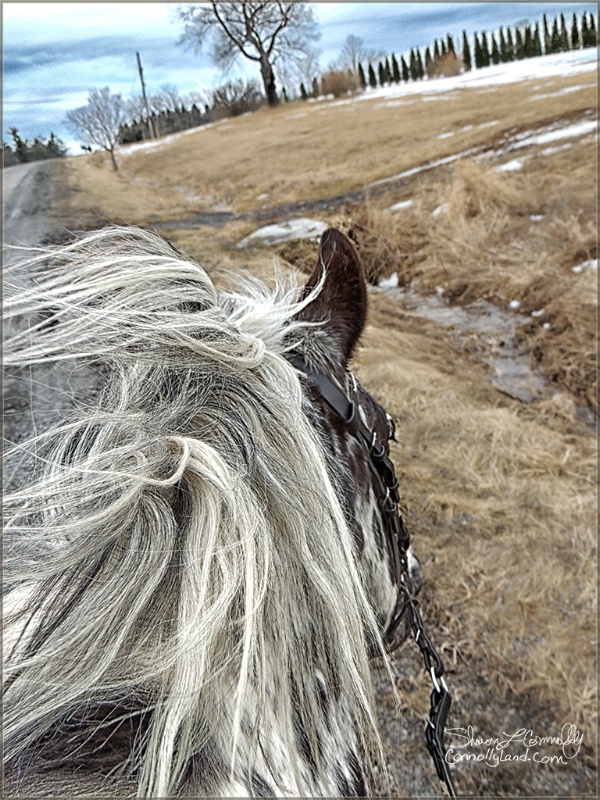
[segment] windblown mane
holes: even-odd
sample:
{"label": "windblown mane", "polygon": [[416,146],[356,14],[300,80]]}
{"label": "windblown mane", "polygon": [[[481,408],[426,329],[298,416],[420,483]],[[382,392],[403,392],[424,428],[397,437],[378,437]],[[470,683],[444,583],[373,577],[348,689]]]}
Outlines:
{"label": "windblown mane", "polygon": [[[335,469],[317,434],[314,411],[285,355],[294,349],[315,360],[320,329],[301,315],[322,289],[319,283],[302,300],[298,285],[280,283],[273,292],[248,279],[234,292],[217,292],[206,272],[151,232],[110,227],[51,253],[36,252],[25,266],[34,276],[31,287],[6,302],[8,315],[27,315],[31,325],[6,344],[5,364],[23,366],[82,358],[104,373],[100,398],[28,444],[37,464],[34,482],[5,497],[6,530],[14,544],[6,562],[7,579],[16,589],[5,598],[5,758],[11,774],[19,775],[33,759],[84,766],[102,753],[104,775],[135,775],[139,796],[268,794],[321,795],[361,792],[361,768],[369,780],[374,761],[381,757],[371,695],[366,637],[379,641],[375,617],[360,581]],[[342,730],[332,708],[341,708],[350,728]],[[100,743],[117,741],[125,731],[126,749]],[[7,455],[22,460],[23,444]]]}

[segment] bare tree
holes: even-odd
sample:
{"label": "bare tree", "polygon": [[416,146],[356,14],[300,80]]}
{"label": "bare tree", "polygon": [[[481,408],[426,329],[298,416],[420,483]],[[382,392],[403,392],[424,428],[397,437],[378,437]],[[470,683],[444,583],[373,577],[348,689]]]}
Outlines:
{"label": "bare tree", "polygon": [[183,103],[177,87],[173,84],[163,84],[160,88],[160,92],[153,98],[162,103],[162,107],[157,110],[175,111]]}
{"label": "bare tree", "polygon": [[73,132],[81,138],[87,144],[100,146],[110,154],[114,170],[118,169],[114,153],[115,146],[118,142],[120,130],[127,120],[125,104],[120,94],[112,95],[106,86],[103,90],[94,89],[89,92],[88,105],[68,112],[66,119]]}
{"label": "bare tree", "polygon": [[381,51],[365,47],[364,40],[360,37],[353,35],[348,35],[343,46],[339,57],[334,65],[343,70],[350,69],[354,75],[358,75],[358,69],[361,62],[371,63],[377,61],[386,56]]}
{"label": "bare tree", "polygon": [[228,69],[240,55],[259,64],[266,96],[270,107],[278,104],[275,80],[274,64],[280,59],[301,59],[309,47],[309,43],[319,37],[313,11],[306,3],[256,2],[225,2],[217,0],[207,4],[179,6],[178,13],[185,26],[178,43],[191,47],[198,53],[206,41],[211,41],[211,58],[217,66]]}

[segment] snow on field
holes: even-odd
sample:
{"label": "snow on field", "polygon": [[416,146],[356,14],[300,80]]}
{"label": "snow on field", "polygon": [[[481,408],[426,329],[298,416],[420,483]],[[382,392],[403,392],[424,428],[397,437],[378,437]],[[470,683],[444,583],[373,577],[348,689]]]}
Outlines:
{"label": "snow on field", "polygon": [[122,156],[144,151],[148,151],[163,147],[185,136],[202,132],[218,125],[223,126],[223,120],[215,123],[208,123],[204,125],[192,128],[157,139],[134,143],[123,146],[117,148],[118,153]]}
{"label": "snow on field", "polygon": [[307,218],[297,218],[283,223],[270,225],[257,230],[238,243],[237,248],[243,248],[253,244],[267,245],[278,244],[294,239],[318,239],[328,226],[325,223]]}
{"label": "snow on field", "polygon": [[585,120],[555,129],[549,130],[543,133],[538,133],[530,135],[524,134],[519,134],[514,138],[519,142],[518,147],[523,147],[538,144],[540,145],[567,138],[581,136],[594,131],[597,131],[598,125],[596,120]]}
{"label": "snow on field", "polygon": [[[594,132],[597,134],[598,126],[597,120],[583,120],[576,123],[568,124],[561,127],[554,126],[544,131],[535,133],[525,132],[516,135],[506,149],[510,152],[535,145],[539,145],[561,140],[578,138]],[[529,156],[525,155],[513,159],[496,167],[496,171],[514,171],[522,168]],[[549,155],[571,147],[573,142],[567,142],[560,145],[545,148],[540,151],[540,155]]]}
{"label": "snow on field", "polygon": [[388,209],[391,211],[397,211],[402,210],[409,207],[414,203],[412,199],[407,200],[401,201],[393,205]]}
{"label": "snow on field", "polygon": [[395,272],[388,278],[381,278],[378,283],[379,288],[383,289],[398,288],[399,284],[399,280],[397,272]]}

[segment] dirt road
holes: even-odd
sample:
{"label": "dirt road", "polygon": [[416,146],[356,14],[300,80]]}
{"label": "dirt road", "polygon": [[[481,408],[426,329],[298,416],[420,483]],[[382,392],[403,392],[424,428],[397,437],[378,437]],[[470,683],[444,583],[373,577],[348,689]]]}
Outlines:
{"label": "dirt road", "polygon": [[[71,411],[78,397],[88,396],[97,383],[96,376],[89,368],[72,371],[70,366],[59,364],[39,365],[27,370],[10,367],[4,368],[3,404],[5,448],[21,444],[50,425],[63,419]],[[15,266],[23,257],[23,252],[17,248],[38,245],[57,231],[58,223],[54,215],[54,202],[59,190],[59,175],[56,162],[49,161],[21,164],[4,169],[3,211],[4,227],[4,275],[4,296],[6,301],[19,287],[27,284],[27,271]],[[35,456],[25,452],[17,470],[4,472],[4,491],[18,488],[27,477],[33,466]],[[4,330],[4,342],[26,328],[35,320],[22,316],[5,319]]]}
{"label": "dirt road", "polygon": [[43,238],[52,231],[52,223],[49,215],[54,197],[53,163],[49,162],[33,162],[5,168],[3,174],[4,183],[3,194],[4,243],[11,245],[33,245],[41,242]]}

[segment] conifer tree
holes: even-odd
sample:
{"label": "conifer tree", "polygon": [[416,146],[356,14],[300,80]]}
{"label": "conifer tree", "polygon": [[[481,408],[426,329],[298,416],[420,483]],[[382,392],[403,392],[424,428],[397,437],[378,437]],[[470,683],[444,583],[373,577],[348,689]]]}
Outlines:
{"label": "conifer tree", "polygon": [[386,83],[389,85],[392,81],[392,72],[390,66],[389,59],[386,57],[384,66],[385,76]]}
{"label": "conifer tree", "polygon": [[385,69],[383,62],[380,61],[378,65],[378,74],[379,84],[380,86],[384,86],[386,82]]}
{"label": "conifer tree", "polygon": [[393,82],[397,84],[400,82],[401,78],[398,62],[394,54],[392,54],[392,64],[391,62],[392,70],[392,78]]}
{"label": "conifer tree", "polygon": [[312,94],[313,98],[317,98],[320,94],[319,85],[317,77],[314,77],[312,83]]}
{"label": "conifer tree", "polygon": [[498,45],[495,37],[493,33],[491,35],[492,46],[491,57],[492,64],[497,65],[500,61],[500,53]]}
{"label": "conifer tree", "polygon": [[432,60],[429,48],[428,46],[425,51],[425,71],[428,77],[432,77]]}
{"label": "conifer tree", "polygon": [[533,52],[536,57],[542,55],[542,50],[541,39],[540,34],[539,23],[536,23],[535,29],[533,37]]}
{"label": "conifer tree", "polygon": [[533,56],[532,47],[532,37],[531,28],[528,24],[525,29],[523,49],[524,49],[524,57],[529,58]]}
{"label": "conifer tree", "polygon": [[420,51],[417,48],[416,55],[416,61],[417,79],[423,79],[425,74],[422,58]]}
{"label": "conifer tree", "polygon": [[470,50],[467,37],[465,29],[463,31],[462,46],[462,57],[465,71],[470,71],[472,67]]}
{"label": "conifer tree", "polygon": [[478,70],[482,67],[482,52],[480,43],[478,37],[477,32],[474,35],[474,49],[475,65]]}
{"label": "conifer tree", "polygon": [[554,54],[560,52],[560,36],[558,26],[558,21],[555,17],[552,28],[551,41],[551,48],[550,52]]}
{"label": "conifer tree", "polygon": [[569,44],[569,40],[566,25],[565,18],[563,12],[560,15],[560,32],[559,36],[560,40],[560,47],[563,52],[570,50]]}
{"label": "conifer tree", "polygon": [[368,76],[369,84],[371,88],[376,88],[377,86],[377,81],[374,70],[372,64],[369,64],[368,71]]}
{"label": "conifer tree", "polygon": [[411,49],[410,53],[409,64],[409,68],[411,80],[416,81],[418,76],[417,72],[416,59],[415,55],[414,50]]}
{"label": "conifer tree", "polygon": [[547,18],[545,12],[543,16],[544,36],[544,53],[547,54],[551,53],[551,37],[548,26]]}
{"label": "conifer tree", "polygon": [[440,48],[441,56],[445,56],[447,52],[446,44],[444,40],[442,39],[440,43]]}
{"label": "conifer tree", "polygon": [[402,78],[404,82],[408,82],[410,76],[409,71],[409,69],[404,58],[404,56],[401,56],[401,62]]}
{"label": "conifer tree", "polygon": [[482,32],[481,37],[481,56],[482,66],[486,67],[490,65],[490,58],[488,46],[487,35],[485,32]]}
{"label": "conifer tree", "polygon": [[597,33],[594,20],[594,16],[590,13],[589,37],[590,39],[590,47],[596,47],[597,43]]}
{"label": "conifer tree", "polygon": [[506,40],[504,36],[504,32],[501,26],[499,30],[499,35],[500,59],[502,63],[506,63],[508,60],[507,45]]}
{"label": "conifer tree", "polygon": [[362,64],[359,64],[358,73],[359,80],[361,88],[364,90],[366,87],[366,80],[364,70]]}
{"label": "conifer tree", "polygon": [[581,40],[582,44],[582,48],[586,48],[590,46],[590,39],[586,13],[584,12],[582,19]]}
{"label": "conifer tree", "polygon": [[507,29],[507,50],[508,60],[511,62],[515,60],[515,46],[513,40],[512,34],[510,29]]}
{"label": "conifer tree", "polygon": [[304,102],[305,101],[309,98],[308,97],[304,83],[300,83],[300,92],[301,98]]}
{"label": "conifer tree", "polygon": [[525,56],[523,38],[520,29],[516,29],[516,39],[515,54],[517,60],[522,60]]}
{"label": "conifer tree", "polygon": [[452,36],[449,34],[447,34],[447,51],[455,55],[455,50]]}
{"label": "conifer tree", "polygon": [[433,54],[434,60],[438,60],[440,57],[440,52],[438,40],[436,39],[434,42],[434,52]]}
{"label": "conifer tree", "polygon": [[577,22],[576,14],[574,13],[572,18],[571,35],[571,50],[580,49],[580,40],[578,27]]}

